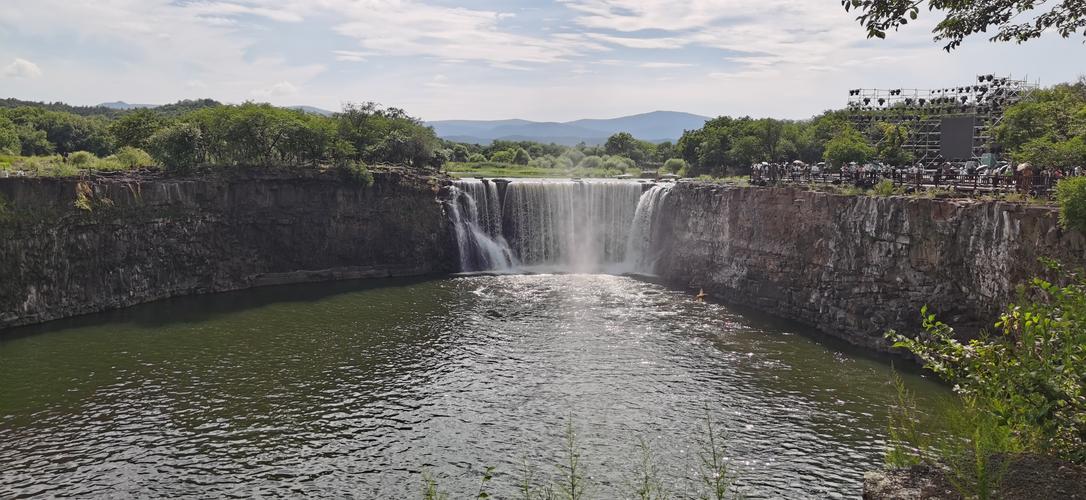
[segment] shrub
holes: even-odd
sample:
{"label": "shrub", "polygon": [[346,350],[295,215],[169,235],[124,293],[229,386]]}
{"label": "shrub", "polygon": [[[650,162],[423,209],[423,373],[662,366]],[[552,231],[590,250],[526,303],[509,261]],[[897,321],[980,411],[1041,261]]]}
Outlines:
{"label": "shrub", "polygon": [[1061,285],[1037,278],[1021,291],[1018,303],[1009,305],[996,324],[997,335],[986,334],[965,344],[957,340],[951,327],[936,320],[924,307],[922,311],[924,333],[914,339],[891,331],[886,336],[895,341],[895,346],[907,349],[921,359],[926,367],[954,385],[955,391],[1014,433],[1016,438],[1030,451],[1053,454],[1078,463],[1086,462],[1086,330],[1082,327],[1086,319],[1086,279],[1062,271],[1053,263],[1047,263],[1067,285]]}
{"label": "shrub", "polygon": [[603,159],[598,156],[586,156],[577,164],[577,168],[584,169],[592,169],[601,168],[603,164]]}
{"label": "shrub", "polygon": [[483,154],[479,153],[473,153],[468,157],[467,161],[471,163],[477,163],[486,162],[487,158]]}
{"label": "shrub", "polygon": [[677,174],[681,171],[688,168],[686,161],[682,159],[677,158],[673,158],[666,161],[663,166],[665,170],[674,174]]}
{"label": "shrub", "polygon": [[624,172],[635,167],[634,161],[625,157],[617,155],[613,155],[605,158],[603,162],[603,168],[609,170],[615,170]]}
{"label": "shrub", "polygon": [[122,148],[115,154],[106,158],[107,161],[111,160],[116,162],[124,168],[128,169],[132,168],[152,166],[154,162],[153,158],[148,153],[141,149],[127,146]]}
{"label": "shrub", "polygon": [[895,184],[890,179],[884,179],[875,185],[872,190],[875,195],[882,196],[891,196],[901,194],[902,190],[895,186]]}
{"label": "shrub", "polygon": [[1073,228],[1086,233],[1086,177],[1072,177],[1061,180],[1056,187],[1056,193],[1059,206],[1059,216],[1060,224],[1065,228]]}
{"label": "shrub", "polygon": [[364,163],[355,161],[346,164],[340,169],[349,181],[356,183],[365,187],[371,186],[374,182],[374,178],[372,173]]}
{"label": "shrub", "polygon": [[87,169],[92,168],[98,159],[94,154],[84,151],[79,151],[71,153],[66,160],[71,165],[80,169]]}

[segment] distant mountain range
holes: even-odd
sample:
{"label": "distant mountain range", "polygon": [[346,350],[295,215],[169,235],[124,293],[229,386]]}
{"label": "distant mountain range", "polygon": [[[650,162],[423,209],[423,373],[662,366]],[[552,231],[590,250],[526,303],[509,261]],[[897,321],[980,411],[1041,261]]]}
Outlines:
{"label": "distant mountain range", "polygon": [[[435,129],[437,136],[453,141],[486,145],[495,140],[530,141],[572,146],[582,142],[591,145],[603,144],[614,133],[627,132],[639,139],[655,142],[675,141],[687,130],[699,129],[711,118],[690,113],[667,111],[655,111],[646,113],[609,119],[584,119],[566,122],[539,122],[519,119],[499,120],[447,120],[426,122]],[[166,110],[178,107],[182,111],[219,103],[215,101],[202,100],[198,101],[184,101],[172,105],[134,104],[123,101],[109,102],[86,108],[88,112],[96,109],[105,112],[118,113],[138,109],[158,108]],[[287,108],[330,117],[335,112],[311,106],[298,105]]]}
{"label": "distant mountain range", "polygon": [[428,122],[435,130],[438,136],[448,140],[467,143],[488,144],[494,140],[524,140],[565,145],[575,145],[581,142],[589,144],[602,144],[610,136],[619,132],[628,132],[638,138],[654,142],[676,141],[684,131],[701,128],[710,118],[694,114],[668,111],[653,112],[610,119],[584,119],[567,122],[536,122],[518,119],[502,120],[448,120]]}
{"label": "distant mountain range", "polygon": [[122,101],[117,101],[115,102],[109,102],[98,104],[97,107],[107,108],[117,110],[128,110],[150,108],[158,107],[160,105],[144,104],[132,104]]}
{"label": "distant mountain range", "polygon": [[[116,110],[126,110],[157,108],[162,105],[146,104],[132,104],[122,101],[108,102],[97,105],[97,107],[106,108]],[[317,114],[325,116],[330,116],[334,114],[332,111],[310,106],[299,105],[297,106],[287,106],[288,109],[300,110],[309,113]]]}

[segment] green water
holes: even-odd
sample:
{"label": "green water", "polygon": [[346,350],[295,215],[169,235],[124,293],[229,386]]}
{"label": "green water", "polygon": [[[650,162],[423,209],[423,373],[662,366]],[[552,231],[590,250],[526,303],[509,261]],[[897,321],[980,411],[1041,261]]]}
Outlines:
{"label": "green water", "polygon": [[[621,497],[636,464],[637,439],[644,438],[659,456],[663,473],[678,494],[688,490],[706,409],[728,430],[728,457],[740,474],[740,486],[749,498],[858,497],[863,471],[881,467],[888,404],[893,400],[889,362],[860,355],[794,325],[714,304],[693,302],[690,295],[626,277],[602,275],[509,275],[460,277],[430,281],[383,281],[291,286],[166,301],[115,312],[6,332],[0,338],[0,497],[42,495],[171,497],[348,496],[363,498],[418,498],[426,470],[455,498],[474,497],[483,466],[497,466],[492,489],[501,498],[512,496],[523,461],[536,465],[539,479],[550,479],[561,457],[564,425],[571,416],[596,498]],[[918,376],[904,376],[924,407],[947,394],[946,389]]]}

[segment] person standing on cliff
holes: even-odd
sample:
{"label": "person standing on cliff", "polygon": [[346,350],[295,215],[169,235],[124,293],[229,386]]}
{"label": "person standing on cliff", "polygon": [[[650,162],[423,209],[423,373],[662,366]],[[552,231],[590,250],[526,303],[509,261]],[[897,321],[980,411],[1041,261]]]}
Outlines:
{"label": "person standing on cliff", "polygon": [[1023,162],[1016,168],[1017,185],[1017,189],[1020,193],[1025,194],[1029,193],[1032,183],[1033,170],[1032,165],[1028,162]]}

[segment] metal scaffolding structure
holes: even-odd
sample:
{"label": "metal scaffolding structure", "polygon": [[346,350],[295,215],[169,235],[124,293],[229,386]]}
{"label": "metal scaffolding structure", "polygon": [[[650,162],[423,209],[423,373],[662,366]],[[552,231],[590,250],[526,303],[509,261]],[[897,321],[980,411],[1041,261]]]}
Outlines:
{"label": "metal scaffolding structure", "polygon": [[1006,108],[1018,102],[1038,88],[1038,85],[1008,77],[989,75],[978,75],[975,82],[967,85],[937,89],[850,89],[847,108],[850,120],[859,131],[866,131],[873,123],[882,122],[907,125],[910,132],[904,147],[922,164],[930,164],[941,160],[942,122],[945,117],[973,117],[972,155],[974,160],[981,161],[986,154],[999,154],[998,148],[992,138],[992,129],[1002,121]]}

